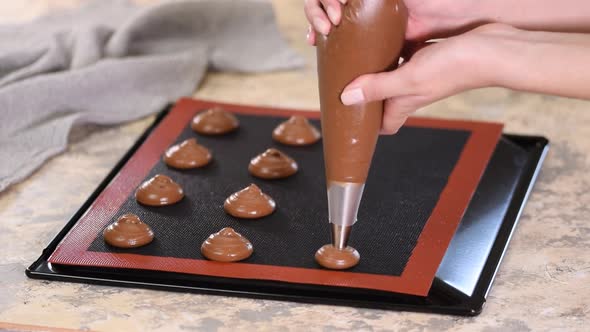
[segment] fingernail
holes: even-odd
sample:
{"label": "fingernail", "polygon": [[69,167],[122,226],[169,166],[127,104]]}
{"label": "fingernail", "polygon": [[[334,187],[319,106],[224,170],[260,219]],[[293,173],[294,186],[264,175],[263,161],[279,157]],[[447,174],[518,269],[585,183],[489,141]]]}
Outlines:
{"label": "fingernail", "polygon": [[347,0],[339,0],[340,3],[345,4],[346,4]]}
{"label": "fingernail", "polygon": [[328,23],[321,19],[316,17],[313,21],[314,21],[314,25],[319,32],[324,35],[327,35],[329,32],[330,25]]}
{"label": "fingernail", "polygon": [[306,39],[308,43],[310,43],[311,35],[311,27],[312,26],[308,27],[306,35]]}
{"label": "fingernail", "polygon": [[327,9],[327,13],[331,21],[334,25],[336,25],[340,22],[337,22],[337,17],[338,13],[335,8],[331,7],[328,7]]}
{"label": "fingernail", "polygon": [[351,105],[360,103],[364,101],[364,95],[361,89],[359,88],[355,88],[348,90],[344,91],[341,95],[341,100],[344,105]]}
{"label": "fingernail", "polygon": [[396,133],[390,130],[382,129],[381,129],[379,133],[381,135],[392,135]]}

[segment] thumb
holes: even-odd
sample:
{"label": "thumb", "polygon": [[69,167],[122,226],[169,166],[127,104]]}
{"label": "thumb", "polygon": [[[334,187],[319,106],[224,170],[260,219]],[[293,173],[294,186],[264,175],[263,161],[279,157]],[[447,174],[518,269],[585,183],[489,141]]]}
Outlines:
{"label": "thumb", "polygon": [[384,100],[390,98],[414,94],[416,90],[412,73],[412,63],[407,63],[396,70],[389,72],[363,75],[354,80],[346,87],[341,95],[341,100],[344,105],[350,105],[375,101]]}

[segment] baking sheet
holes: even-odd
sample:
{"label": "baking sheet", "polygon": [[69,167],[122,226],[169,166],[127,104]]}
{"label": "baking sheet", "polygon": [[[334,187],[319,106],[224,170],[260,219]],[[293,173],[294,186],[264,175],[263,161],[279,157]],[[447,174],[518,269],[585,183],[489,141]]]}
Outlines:
{"label": "baking sheet", "polygon": [[[448,244],[464,212],[494,149],[501,131],[501,125],[475,122],[413,119],[399,135],[381,138],[359,216],[359,226],[355,227],[351,242],[362,254],[361,264],[350,271],[328,271],[317,266],[313,260],[314,251],[329,239],[320,144],[307,148],[289,148],[275,144],[269,137],[273,127],[295,111],[228,105],[221,106],[239,115],[243,125],[237,133],[229,136],[213,138],[200,137],[188,130],[188,123],[194,114],[215,104],[186,99],[179,102],[128,162],[62,242],[48,261],[54,264],[154,270],[233,278],[271,280],[294,283],[349,287],[421,295],[427,293]],[[99,235],[106,225],[125,212],[136,212],[156,231],[157,240],[148,246],[130,251],[121,251],[104,245]],[[199,252],[200,243],[211,233],[229,225],[250,238],[255,247],[255,255],[241,263],[224,264],[203,260]],[[269,218],[255,221],[242,221],[226,216],[221,207],[226,196],[250,183],[255,182],[278,201],[278,211]],[[145,179],[158,172],[171,176],[187,190],[187,197],[178,205],[165,208],[147,208],[137,205],[132,197],[133,191]],[[272,182],[254,179],[246,172],[248,160],[271,145],[278,147],[301,163],[301,172],[290,179]],[[205,169],[183,172],[166,168],[160,161],[161,154],[169,145],[192,136],[213,150],[215,163]]]}

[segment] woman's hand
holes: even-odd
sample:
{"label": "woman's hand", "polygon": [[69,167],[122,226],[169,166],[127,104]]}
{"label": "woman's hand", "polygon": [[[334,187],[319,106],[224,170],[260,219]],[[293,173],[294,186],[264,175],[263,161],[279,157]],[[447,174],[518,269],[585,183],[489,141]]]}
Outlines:
{"label": "woman's hand", "polygon": [[[466,0],[404,0],[405,5],[408,9],[408,24],[406,36],[407,40],[422,41],[433,38],[448,37],[473,27],[479,21],[474,15],[468,17],[468,13],[477,13],[475,6],[478,2]],[[315,45],[315,31],[327,36],[332,27],[339,25],[342,17],[342,5],[351,0],[305,0],[304,11],[310,24],[307,36],[308,44]]]}
{"label": "woman's hand", "polygon": [[[590,0],[517,0],[405,0],[404,2],[408,10],[409,18],[406,39],[414,41],[423,41],[434,38],[444,38],[456,35],[487,23],[501,23],[508,24],[521,29],[542,31],[590,33]],[[341,5],[353,0],[305,0],[305,13],[310,24],[307,41],[311,44],[315,44],[315,31],[325,35],[329,34],[331,27],[340,23],[342,9]]]}
{"label": "woman's hand", "polygon": [[462,34],[429,45],[418,50],[407,62],[391,72],[363,75],[351,82],[344,90],[341,96],[342,103],[348,105],[381,100],[385,100],[382,133],[387,134],[396,133],[410,115],[418,109],[446,97],[471,89],[490,86],[499,86],[521,91],[535,92],[590,100],[590,67],[586,64],[590,58],[590,34],[525,31],[502,24],[488,24]]}
{"label": "woman's hand", "polygon": [[410,115],[418,109],[433,102],[466,90],[497,84],[495,63],[497,54],[496,46],[502,39],[507,38],[517,30],[509,26],[498,24],[490,24],[478,28],[458,36],[452,37],[442,41],[430,44],[420,49],[412,56],[410,60],[394,71],[360,76],[347,86],[341,96],[342,104],[349,105],[381,100],[385,101],[382,129],[383,134],[395,134]]}
{"label": "woman's hand", "polygon": [[[564,0],[558,3],[553,0],[523,0],[516,2],[510,0],[476,1],[470,0],[405,0],[409,15],[406,39],[419,44],[431,38],[448,38],[404,54],[404,64],[395,71],[364,75],[356,79],[345,88],[341,96],[342,102],[347,105],[382,100],[385,104],[382,133],[387,134],[396,133],[410,115],[418,109],[443,98],[471,89],[489,86],[500,86],[516,90],[558,95],[568,97],[590,99],[590,68],[587,64],[590,54],[590,34],[577,33],[524,31],[525,29],[573,32],[590,32],[590,3],[586,0]],[[315,45],[315,31],[328,35],[333,25],[339,25],[342,15],[342,4],[352,0],[306,0],[305,12],[311,24],[307,42]],[[506,23],[484,24],[493,21]]]}
{"label": "woman's hand", "polygon": [[342,11],[341,4],[345,4],[348,0],[305,0],[304,7],[304,11],[308,21],[310,24],[307,35],[307,40],[311,45],[315,45],[315,30],[324,35],[328,35],[332,25],[339,25],[342,15]]}

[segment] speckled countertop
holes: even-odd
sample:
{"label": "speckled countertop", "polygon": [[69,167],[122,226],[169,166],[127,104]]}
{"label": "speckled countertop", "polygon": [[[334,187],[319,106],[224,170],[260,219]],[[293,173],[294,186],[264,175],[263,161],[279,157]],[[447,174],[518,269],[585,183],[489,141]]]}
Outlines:
{"label": "speckled countertop", "polygon": [[[53,159],[26,181],[0,194],[0,322],[66,328],[111,331],[232,330],[387,330],[410,331],[437,330],[472,331],[587,330],[590,323],[590,123],[590,102],[513,92],[500,89],[486,89],[462,94],[435,104],[419,113],[428,116],[498,121],[506,124],[506,132],[547,136],[551,141],[551,149],[537,183],[523,214],[482,314],[473,318],[455,317],[223,297],[31,280],[23,272],[89,195],[150,122],[151,118],[116,127],[88,126],[76,129],[70,139],[71,144],[66,153]],[[291,44],[307,58],[309,65],[305,70],[257,75],[210,74],[195,97],[238,103],[312,109],[318,108],[314,58],[314,50],[304,44],[305,21],[302,11],[302,0],[274,0],[281,30]],[[80,0],[23,0],[0,2],[0,22],[30,19],[52,7],[75,6]]]}

